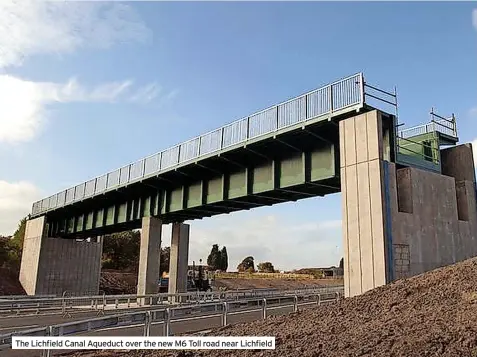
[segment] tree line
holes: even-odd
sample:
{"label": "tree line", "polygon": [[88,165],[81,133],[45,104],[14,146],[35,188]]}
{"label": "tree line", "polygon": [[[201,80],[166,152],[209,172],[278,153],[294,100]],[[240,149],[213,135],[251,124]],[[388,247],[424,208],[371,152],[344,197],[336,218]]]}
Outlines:
{"label": "tree line", "polygon": [[[104,236],[103,243],[102,268],[107,269],[136,272],[139,264],[140,238],[140,231],[131,230]],[[21,258],[27,218],[25,217],[20,221],[18,226],[12,237],[4,237],[0,236],[0,267],[7,267],[17,271],[20,267]],[[210,253],[207,258],[207,265],[210,270],[219,270],[224,272],[228,270],[228,256],[227,249],[224,245],[220,250],[218,244],[213,244]],[[259,263],[255,268],[254,256],[246,256],[237,267],[237,271],[242,272],[260,272],[271,273],[276,272],[274,265],[268,261]],[[170,254],[170,247],[161,247],[160,270],[160,274],[169,270]],[[343,257],[339,263],[339,267],[343,269]]]}

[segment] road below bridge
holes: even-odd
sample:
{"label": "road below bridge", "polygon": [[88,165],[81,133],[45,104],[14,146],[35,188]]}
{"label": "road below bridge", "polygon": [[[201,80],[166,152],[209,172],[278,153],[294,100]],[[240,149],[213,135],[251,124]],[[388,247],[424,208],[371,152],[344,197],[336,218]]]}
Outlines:
{"label": "road below bridge", "polygon": [[[171,334],[173,335],[198,333],[199,332],[221,327],[222,325],[222,315],[219,313],[212,315],[199,317],[182,318],[171,321]],[[129,326],[106,328],[81,334],[81,336],[142,336],[144,331],[144,325]],[[262,308],[256,308],[251,310],[236,312],[230,312],[227,318],[228,324],[234,324],[254,321],[262,318]],[[9,357],[40,357],[42,351],[36,350],[1,350],[2,356]],[[293,305],[288,305],[272,307],[267,308],[267,316],[276,316],[285,315],[293,312]],[[150,336],[162,336],[164,331],[162,322],[158,322],[151,325]],[[61,350],[51,350],[51,356],[57,356],[69,351]],[[316,307],[316,305],[310,304],[305,305],[301,305],[299,309]],[[42,326],[50,324],[44,320],[37,321],[37,325]],[[72,318],[66,319],[64,317],[60,323],[66,321],[72,321]],[[81,319],[74,316],[77,321]],[[62,319],[61,316],[56,318]],[[33,318],[30,322],[34,321]]]}

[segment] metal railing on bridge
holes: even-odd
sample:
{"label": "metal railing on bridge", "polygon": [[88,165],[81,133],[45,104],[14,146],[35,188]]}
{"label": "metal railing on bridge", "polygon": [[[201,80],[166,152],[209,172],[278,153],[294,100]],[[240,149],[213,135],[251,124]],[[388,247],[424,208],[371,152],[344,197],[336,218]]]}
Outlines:
{"label": "metal railing on bridge", "polygon": [[[135,327],[140,328],[142,336],[151,336],[151,326],[162,323],[162,336],[172,336],[171,324],[182,319],[193,320],[209,319],[214,316],[220,316],[220,326],[227,326],[231,315],[243,314],[260,311],[261,319],[266,319],[270,309],[293,307],[293,311],[297,312],[300,307],[327,304],[336,302],[344,296],[342,292],[320,293],[296,295],[274,296],[266,298],[253,298],[242,300],[216,302],[192,306],[186,306],[170,307],[145,311],[127,313],[87,319],[14,332],[0,335],[0,351],[11,348],[13,336],[63,336],[74,335],[116,328]],[[44,350],[43,356],[50,356],[50,350]],[[196,331],[184,331],[187,333]]]}
{"label": "metal railing on bridge", "polygon": [[206,156],[241,145],[274,132],[322,117],[328,117],[363,108],[367,99],[375,99],[389,104],[397,108],[397,95],[367,84],[362,73],[357,73],[261,111],[185,142],[125,166],[34,203],[32,209],[32,215],[43,213],[97,195],[161,173]]}

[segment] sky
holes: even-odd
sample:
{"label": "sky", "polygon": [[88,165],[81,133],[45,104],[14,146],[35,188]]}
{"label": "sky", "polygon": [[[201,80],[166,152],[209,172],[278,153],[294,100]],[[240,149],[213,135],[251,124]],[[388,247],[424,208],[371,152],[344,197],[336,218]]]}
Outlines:
{"label": "sky", "polygon": [[[1,0],[0,5],[0,234],[12,234],[21,218],[30,212],[33,202],[269,106],[355,72],[363,71],[368,82],[390,90],[397,85],[399,100],[399,121],[409,126],[427,121],[430,107],[444,115],[456,113],[460,142],[477,142],[477,9],[472,2],[352,2],[177,2],[54,2]],[[334,195],[191,221],[190,260],[206,259],[212,244],[227,245],[230,266],[233,270],[245,255],[253,255],[257,262],[270,261],[279,269],[337,265],[342,255],[341,226],[341,195]],[[170,226],[163,226],[163,245],[170,245]]]}

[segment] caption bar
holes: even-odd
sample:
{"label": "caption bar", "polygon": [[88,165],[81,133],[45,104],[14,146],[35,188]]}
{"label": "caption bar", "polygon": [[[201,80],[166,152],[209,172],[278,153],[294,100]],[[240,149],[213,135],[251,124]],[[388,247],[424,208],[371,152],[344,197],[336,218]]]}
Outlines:
{"label": "caption bar", "polygon": [[68,349],[80,350],[87,349],[195,349],[275,349],[275,337],[200,337],[196,336],[186,337],[81,337],[77,336],[71,337],[42,337],[20,336],[12,336],[12,349],[51,349],[49,350]]}

